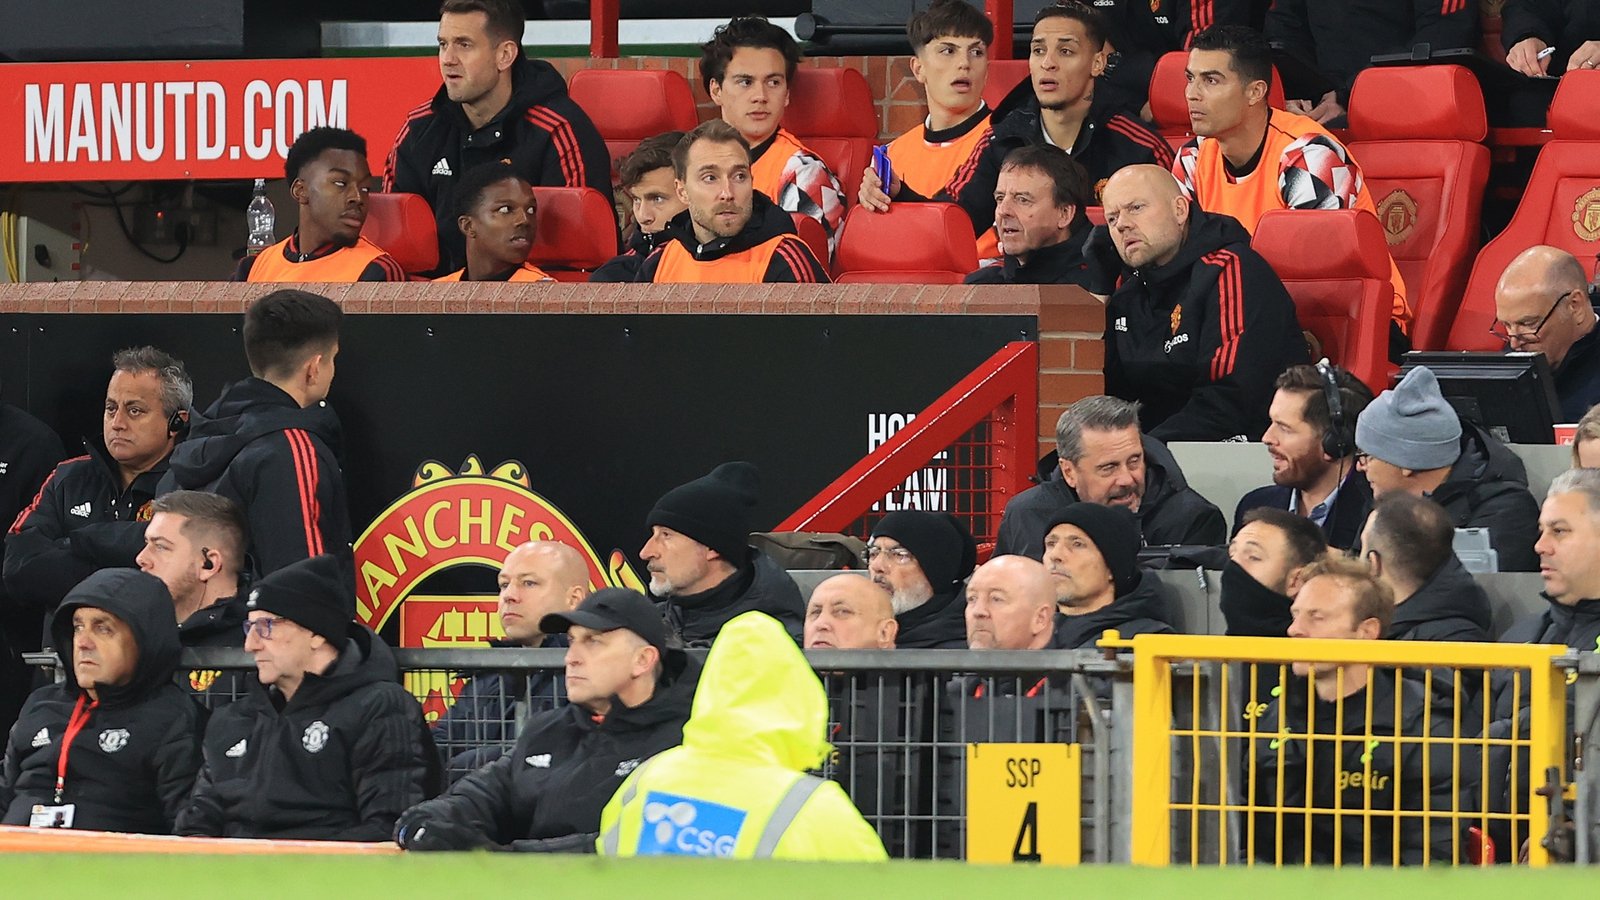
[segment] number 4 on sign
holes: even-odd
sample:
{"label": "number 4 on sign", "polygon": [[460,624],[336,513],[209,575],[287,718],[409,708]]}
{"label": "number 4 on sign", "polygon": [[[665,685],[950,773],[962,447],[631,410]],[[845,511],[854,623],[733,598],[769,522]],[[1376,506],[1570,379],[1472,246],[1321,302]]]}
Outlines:
{"label": "number 4 on sign", "polygon": [[989,863],[1033,862],[1055,865],[1074,865],[1081,861],[1081,758],[1079,745],[1045,744],[969,744],[967,750],[966,796],[967,861]]}

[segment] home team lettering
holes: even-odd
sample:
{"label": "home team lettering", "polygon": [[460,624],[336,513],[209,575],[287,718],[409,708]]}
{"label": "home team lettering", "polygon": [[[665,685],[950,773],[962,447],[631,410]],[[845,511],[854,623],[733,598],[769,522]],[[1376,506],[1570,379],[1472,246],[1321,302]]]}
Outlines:
{"label": "home team lettering", "polygon": [[285,79],[271,82],[257,78],[246,83],[237,98],[219,81],[127,81],[92,83],[28,83],[24,85],[24,158],[27,163],[142,162],[231,159],[264,160],[270,156],[285,157],[296,136],[317,126],[348,127],[349,87],[346,79]]}

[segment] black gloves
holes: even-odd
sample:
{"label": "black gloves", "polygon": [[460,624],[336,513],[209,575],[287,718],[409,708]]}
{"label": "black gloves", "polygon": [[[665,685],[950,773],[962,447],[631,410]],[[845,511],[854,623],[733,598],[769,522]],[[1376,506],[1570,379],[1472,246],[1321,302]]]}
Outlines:
{"label": "black gloves", "polygon": [[430,815],[428,811],[414,807],[401,815],[396,824],[394,840],[403,849],[409,851],[455,851],[477,849],[498,849],[496,845],[480,832],[458,824],[440,820]]}
{"label": "black gloves", "polygon": [[1109,228],[1105,225],[1097,225],[1090,230],[1084,241],[1082,252],[1087,270],[1088,282],[1084,287],[1092,293],[1104,296],[1113,293],[1124,268],[1124,263],[1112,240]]}

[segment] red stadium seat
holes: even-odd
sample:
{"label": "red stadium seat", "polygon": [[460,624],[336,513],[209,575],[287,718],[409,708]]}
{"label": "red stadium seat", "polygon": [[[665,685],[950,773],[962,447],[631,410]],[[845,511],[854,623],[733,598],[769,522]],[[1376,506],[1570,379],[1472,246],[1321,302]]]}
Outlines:
{"label": "red stadium seat", "polygon": [[1494,290],[1502,272],[1516,256],[1533,245],[1546,244],[1571,252],[1588,271],[1594,266],[1600,247],[1600,102],[1600,70],[1572,70],[1563,75],[1546,119],[1555,137],[1541,149],[1514,215],[1505,229],[1486,244],[1476,258],[1459,309],[1450,328],[1446,348],[1454,350],[1500,350],[1503,345],[1488,332],[1495,318]]}
{"label": "red stadium seat", "polygon": [[373,192],[367,198],[367,217],[360,234],[387,251],[409,275],[432,271],[439,263],[437,232],[434,214],[426,199],[417,194]]}
{"label": "red stadium seat", "polygon": [[910,283],[957,284],[978,267],[975,239],[969,218],[958,205],[942,203],[895,203],[886,214],[858,207],[849,212],[842,227],[833,263],[834,281],[841,283]]}
{"label": "red stadium seat", "polygon": [[616,162],[631,152],[641,140],[667,131],[692,129],[699,123],[698,114],[688,81],[680,73],[664,70],[581,69],[573,74],[569,87],[570,96],[589,116],[604,140],[613,163],[613,176],[616,171]]}
{"label": "red stadium seat", "polygon": [[991,110],[997,107],[1010,91],[1030,77],[1028,60],[1024,58],[1019,60],[1010,60],[990,59],[986,84],[982,97]]}
{"label": "red stadium seat", "polygon": [[1416,349],[1443,349],[1480,242],[1481,207],[1490,167],[1490,151],[1481,143],[1488,131],[1484,101],[1477,79],[1463,66],[1367,68],[1355,80],[1350,102],[1351,156],[1359,162],[1393,258],[1403,276],[1414,317],[1410,335]]}
{"label": "red stadium seat", "polygon": [[[1149,88],[1149,103],[1155,130],[1166,138],[1175,150],[1193,137],[1186,98],[1186,81],[1184,73],[1188,58],[1187,51],[1172,51],[1159,58],[1154,68]],[[1272,107],[1281,109],[1286,102],[1281,81],[1274,67],[1267,103]]]}
{"label": "red stadium seat", "polygon": [[1087,206],[1084,210],[1086,216],[1093,225],[1102,225],[1106,224],[1106,220],[1103,206]]}
{"label": "red stadium seat", "polygon": [[807,245],[817,259],[823,263],[825,268],[829,257],[828,241],[826,232],[819,221],[803,213],[791,212],[791,218],[794,224],[796,233]]}
{"label": "red stadium seat", "polygon": [[618,254],[615,209],[608,198],[591,188],[534,187],[538,208],[537,232],[528,259],[559,281],[587,282],[588,273]]}
{"label": "red stadium seat", "polygon": [[1294,300],[1300,325],[1321,344],[1320,353],[1351,372],[1376,392],[1386,388],[1390,369],[1387,354],[1393,291],[1383,229],[1371,214],[1361,210],[1272,210],[1261,217],[1251,245],[1274,268]]}
{"label": "red stadium seat", "polygon": [[790,93],[790,104],[783,116],[783,127],[820,156],[840,183],[843,197],[852,203],[863,172],[869,163],[879,129],[879,116],[866,80],[859,70],[848,68],[802,68],[797,71]]}

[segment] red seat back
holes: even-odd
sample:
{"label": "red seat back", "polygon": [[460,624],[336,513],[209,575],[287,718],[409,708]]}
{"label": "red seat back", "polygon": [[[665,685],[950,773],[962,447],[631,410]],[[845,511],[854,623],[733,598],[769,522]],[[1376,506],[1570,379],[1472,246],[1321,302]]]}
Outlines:
{"label": "red seat back", "polygon": [[1550,245],[1570,252],[1590,272],[1600,251],[1600,103],[1600,70],[1572,70],[1563,75],[1546,119],[1556,138],[1542,147],[1516,210],[1506,228],[1486,244],[1476,258],[1458,311],[1450,328],[1446,348],[1456,350],[1497,350],[1503,347],[1488,331],[1495,318],[1494,291],[1502,272],[1517,255],[1534,245]]}
{"label": "red seat back", "polygon": [[[1149,104],[1156,131],[1166,138],[1175,150],[1193,137],[1186,98],[1185,68],[1188,60],[1188,51],[1171,51],[1158,58],[1153,71],[1149,88]],[[1281,110],[1286,102],[1280,77],[1274,67],[1268,93],[1268,105]]]}
{"label": "red seat back", "polygon": [[1489,173],[1490,153],[1481,142],[1487,133],[1485,106],[1479,83],[1464,66],[1369,67],[1355,81],[1350,100],[1351,154],[1360,164],[1392,256],[1403,277],[1414,318],[1410,335],[1416,349],[1443,349],[1480,242],[1482,200]]}
{"label": "red seat back", "polygon": [[538,207],[537,231],[528,259],[560,281],[587,281],[587,273],[614,257],[618,251],[616,234],[617,226],[613,204],[594,188],[533,187]]}
{"label": "red seat back", "polygon": [[798,69],[790,89],[790,103],[783,116],[783,127],[820,156],[840,183],[844,198],[853,199],[863,171],[870,162],[872,149],[879,131],[879,116],[866,80],[860,71],[852,68],[802,68]]}
{"label": "red seat back", "polygon": [[1387,346],[1393,295],[1388,254],[1382,227],[1371,214],[1361,210],[1272,210],[1261,216],[1251,245],[1272,266],[1293,298],[1301,327],[1312,334],[1321,346],[1321,354],[1349,371],[1377,392],[1388,386]]}
{"label": "red seat back", "polygon": [[418,194],[372,192],[367,198],[367,216],[360,234],[389,253],[409,275],[432,271],[439,263],[437,228],[433,212],[425,198]]}
{"label": "red seat back", "polygon": [[978,267],[975,239],[969,218],[958,205],[942,203],[895,203],[886,214],[858,207],[849,212],[842,227],[833,263],[834,281],[841,283],[918,283],[957,284]]}
{"label": "red seat back", "polygon": [[631,153],[641,140],[668,131],[693,129],[698,123],[698,114],[688,81],[681,73],[665,70],[581,69],[573,74],[569,87],[569,95],[588,115],[605,141],[615,174],[617,161]]}
{"label": "red seat back", "polygon": [[986,85],[982,95],[990,110],[996,108],[1005,97],[1018,85],[1029,79],[1030,75],[1028,60],[1024,58],[1019,60],[1007,60],[993,59],[989,61]]}
{"label": "red seat back", "polygon": [[795,227],[796,233],[807,245],[815,257],[825,265],[829,258],[828,240],[826,232],[819,221],[806,214],[792,211],[790,215]]}

